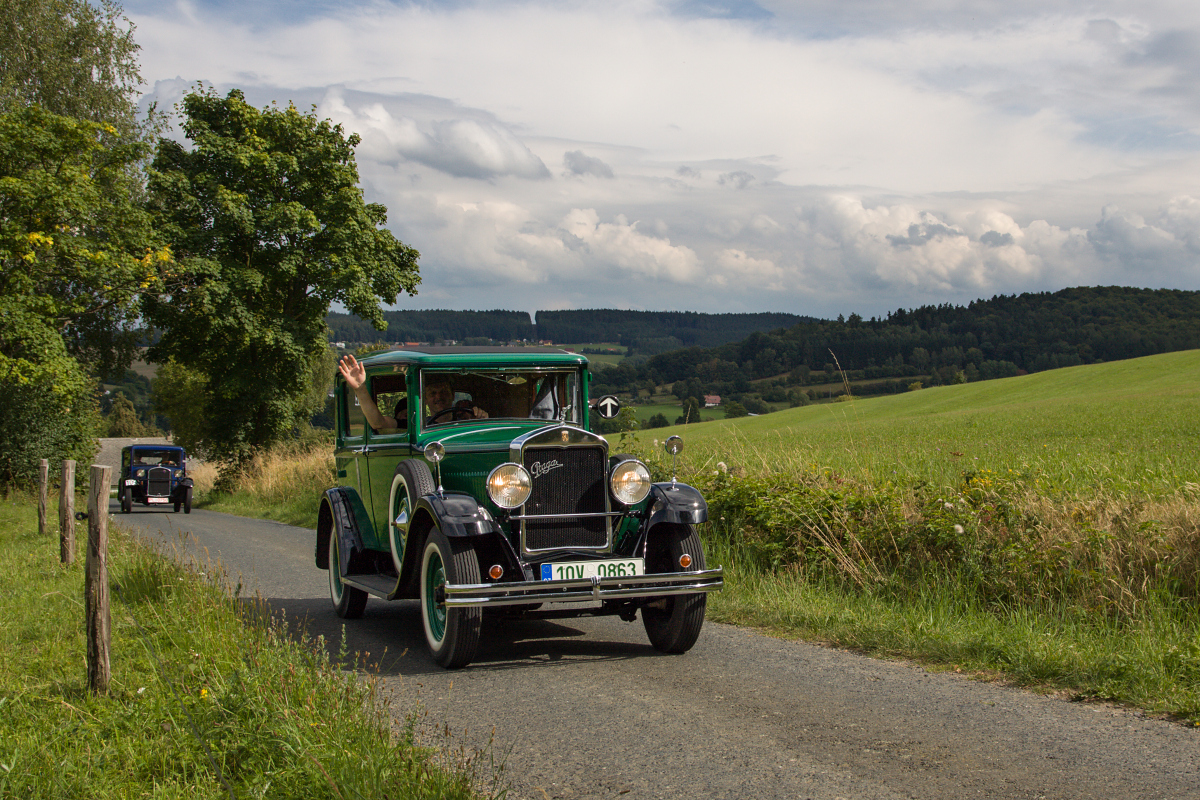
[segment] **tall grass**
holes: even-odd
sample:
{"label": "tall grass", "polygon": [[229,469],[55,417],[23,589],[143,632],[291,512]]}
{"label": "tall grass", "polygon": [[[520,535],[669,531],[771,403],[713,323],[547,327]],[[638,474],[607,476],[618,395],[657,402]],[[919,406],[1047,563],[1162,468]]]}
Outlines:
{"label": "tall grass", "polygon": [[0,555],[7,567],[0,575],[0,798],[202,798],[257,797],[296,798],[473,797],[473,784],[494,792],[496,778],[487,763],[466,759],[447,768],[438,754],[413,742],[412,724],[397,737],[372,681],[361,679],[350,654],[295,634],[281,618],[270,616],[260,604],[241,602],[179,564],[142,549],[115,528],[109,545],[112,590],[112,682],[107,696],[91,695],[86,684],[81,561],[67,567],[59,565],[57,539],[37,535],[33,501],[10,497],[0,503]]}
{"label": "tall grass", "polygon": [[201,464],[189,471],[195,481],[198,506],[212,510],[274,520],[303,527],[314,527],[322,493],[335,484],[333,449],[327,442],[311,448],[284,448],[255,456],[234,479],[232,492],[214,492],[218,468],[209,464]]}

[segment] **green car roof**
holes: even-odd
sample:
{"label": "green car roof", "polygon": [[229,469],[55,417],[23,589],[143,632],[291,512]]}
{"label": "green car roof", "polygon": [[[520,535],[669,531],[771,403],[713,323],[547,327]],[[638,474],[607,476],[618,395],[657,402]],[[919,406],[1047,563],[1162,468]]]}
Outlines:
{"label": "green car roof", "polygon": [[559,365],[566,366],[587,364],[586,357],[557,348],[547,347],[505,347],[423,346],[372,353],[362,358],[362,363],[367,366],[387,364],[413,364],[423,366],[462,365],[498,365],[531,366]]}

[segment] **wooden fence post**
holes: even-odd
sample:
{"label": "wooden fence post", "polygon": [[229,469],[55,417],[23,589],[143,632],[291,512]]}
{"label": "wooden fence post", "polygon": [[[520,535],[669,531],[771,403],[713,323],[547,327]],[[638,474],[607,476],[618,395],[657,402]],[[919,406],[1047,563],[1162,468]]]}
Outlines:
{"label": "wooden fence post", "polygon": [[59,504],[60,554],[61,564],[68,565],[73,563],[75,556],[75,528],[74,507],[75,485],[75,468],[76,462],[72,460],[63,460],[62,469]]}
{"label": "wooden fence post", "polygon": [[106,694],[110,678],[110,626],[109,591],[107,571],[107,533],[109,486],[112,468],[108,466],[92,465],[90,470],[88,512],[88,543],[85,574],[85,602],[87,622],[87,659],[89,688],[95,693]]}
{"label": "wooden fence post", "polygon": [[39,535],[45,535],[47,524],[48,486],[48,459],[41,459],[39,469],[39,492],[38,515],[38,529]]}

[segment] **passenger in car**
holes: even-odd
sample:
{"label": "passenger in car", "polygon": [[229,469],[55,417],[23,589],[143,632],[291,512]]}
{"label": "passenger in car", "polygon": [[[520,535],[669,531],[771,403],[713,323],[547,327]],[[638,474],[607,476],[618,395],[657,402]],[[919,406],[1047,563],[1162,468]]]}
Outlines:
{"label": "passenger in car", "polygon": [[407,400],[403,399],[397,403],[391,417],[384,416],[379,409],[367,386],[365,367],[352,354],[348,354],[338,361],[338,370],[357,398],[368,424],[377,432],[383,429],[402,429],[407,427]]}
{"label": "passenger in car", "polygon": [[[407,425],[407,399],[401,399],[396,405],[391,418],[382,414],[368,388],[365,367],[353,354],[348,354],[338,361],[338,371],[354,393],[368,423],[375,432],[386,429],[405,429]],[[425,391],[426,417],[452,406],[454,394],[453,389],[447,381],[441,380],[427,384]],[[442,417],[439,421],[447,421],[451,419],[488,418],[488,414],[482,409],[468,403],[468,407]]]}

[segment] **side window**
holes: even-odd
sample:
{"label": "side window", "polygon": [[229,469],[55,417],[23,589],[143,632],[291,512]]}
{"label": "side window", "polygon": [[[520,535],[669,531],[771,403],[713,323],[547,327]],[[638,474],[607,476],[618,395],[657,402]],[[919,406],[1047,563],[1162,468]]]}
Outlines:
{"label": "side window", "polygon": [[408,408],[407,385],[405,375],[388,374],[372,377],[371,382],[371,391],[381,416],[388,420],[396,418],[396,427],[384,428],[375,432],[383,435],[401,432],[407,430]]}
{"label": "side window", "polygon": [[353,392],[348,391],[343,387],[341,394],[343,428],[345,437],[363,437],[365,428],[365,417],[357,399]]}

